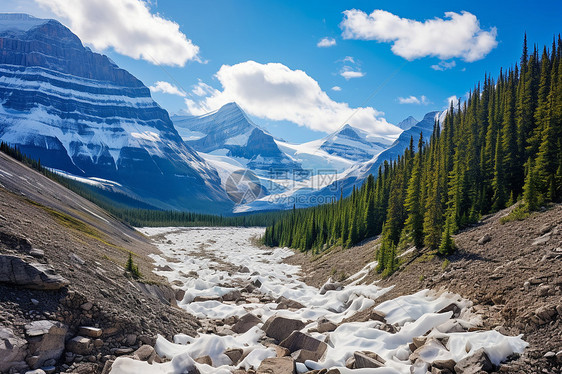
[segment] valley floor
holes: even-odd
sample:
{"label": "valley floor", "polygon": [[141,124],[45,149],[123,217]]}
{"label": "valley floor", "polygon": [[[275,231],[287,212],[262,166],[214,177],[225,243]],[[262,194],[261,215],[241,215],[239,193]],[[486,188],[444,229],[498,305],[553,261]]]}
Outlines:
{"label": "valley floor", "polygon": [[[347,372],[346,365],[351,366],[348,358],[359,352],[376,352],[386,364],[381,373],[427,372],[428,366],[419,361],[412,367],[413,362],[421,355],[428,361],[448,361],[460,362],[482,347],[497,366],[513,353],[522,353],[527,345],[521,337],[511,335],[505,330],[495,331],[485,323],[486,314],[469,300],[453,293],[424,289],[416,282],[411,289],[400,290],[387,284],[373,284],[373,241],[346,251],[335,251],[321,258],[311,259],[286,249],[261,247],[255,244],[255,238],[264,231],[258,228],[149,228],[140,230],[153,239],[162,253],[151,256],[155,262],[157,274],[166,277],[178,290],[178,306],[199,318],[202,325],[197,336],[176,335],[172,341],[159,337],[155,344],[156,353],[172,361],[161,364],[153,364],[128,358],[117,358],[110,373],[121,374],[137,372],[174,373],[196,367],[202,373],[227,373],[232,371],[265,370],[261,365],[269,359],[278,360],[287,353],[281,346],[287,345],[270,328],[278,317],[305,322],[296,329],[285,326],[288,335],[293,329],[307,332],[318,341],[327,343],[324,355],[314,349],[305,355],[293,346],[297,372],[303,373],[313,369],[336,368],[342,373]],[[415,339],[426,334],[426,345]],[[511,368],[509,363],[499,369]],[[233,357],[235,350],[242,353]]]}

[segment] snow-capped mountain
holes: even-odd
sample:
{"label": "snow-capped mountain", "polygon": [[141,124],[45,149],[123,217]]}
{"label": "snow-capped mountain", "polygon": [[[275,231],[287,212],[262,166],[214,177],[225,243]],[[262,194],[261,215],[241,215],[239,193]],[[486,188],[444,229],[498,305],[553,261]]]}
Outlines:
{"label": "snow-capped mountain", "polygon": [[411,116],[408,117],[396,125],[398,127],[402,129],[403,130],[408,130],[419,122],[418,120]]}
{"label": "snow-capped mountain", "polygon": [[324,196],[333,195],[335,190],[338,193],[343,192],[345,197],[349,194],[354,186],[359,187],[366,179],[370,174],[377,175],[379,167],[386,161],[396,160],[409,147],[411,138],[416,147],[421,133],[426,142],[432,135],[435,122],[441,120],[446,112],[433,111],[426,114],[422,120],[407,130],[403,131],[390,147],[381,152],[370,160],[356,165],[347,170],[345,174],[337,181],[331,185],[324,188],[319,194]]}
{"label": "snow-capped mountain", "polygon": [[392,144],[392,140],[381,137],[377,137],[364,131],[347,124],[338,131],[325,138],[320,148],[324,150],[330,154],[339,156],[346,159],[358,161],[366,161],[382,151]]}
{"label": "snow-capped mountain", "polygon": [[0,139],[18,147],[29,156],[40,159],[43,165],[80,177],[99,178],[114,181],[126,191],[156,206],[178,209],[213,210],[228,209],[231,204],[221,187],[218,174],[199,155],[183,142],[169,118],[168,113],[151,98],[149,89],[140,81],[106,57],[83,46],[79,38],[57,21],[40,19],[23,14],[0,14]]}
{"label": "snow-capped mountain", "polygon": [[236,103],[228,103],[216,111],[200,116],[172,116],[172,120],[183,140],[197,151],[214,156],[226,156],[232,159],[238,164],[258,173],[264,175],[275,169],[301,169],[300,164],[280,150],[275,141],[274,137],[253,123]]}

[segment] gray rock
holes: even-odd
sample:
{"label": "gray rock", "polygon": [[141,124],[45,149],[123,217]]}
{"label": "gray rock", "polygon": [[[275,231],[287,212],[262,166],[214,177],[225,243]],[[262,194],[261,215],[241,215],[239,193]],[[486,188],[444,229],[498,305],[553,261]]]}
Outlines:
{"label": "gray rock", "polygon": [[261,319],[250,313],[248,313],[240,318],[232,327],[233,332],[241,334],[246,332],[258,324],[261,323]]}
{"label": "gray rock", "polygon": [[86,326],[80,326],[78,330],[78,334],[84,336],[93,338],[97,338],[101,336],[103,331],[99,328],[92,327]]}
{"label": "gray rock", "polygon": [[38,263],[29,263],[20,257],[9,255],[0,255],[0,282],[21,286],[26,288],[42,290],[56,290],[68,285],[69,281],[56,273],[53,268],[47,265]]}
{"label": "gray rock", "polygon": [[143,361],[147,361],[155,352],[153,347],[149,345],[142,345],[141,347],[134,352],[134,355],[138,357],[139,360]]}
{"label": "gray rock", "polygon": [[109,374],[111,370],[112,366],[114,362],[114,360],[107,360],[105,363],[103,368],[101,374]]}
{"label": "gray rock", "polygon": [[32,248],[30,252],[30,254],[32,257],[39,258],[43,258],[44,256],[44,251],[40,249],[34,248]]}
{"label": "gray rock", "polygon": [[330,332],[335,330],[338,326],[334,323],[325,318],[322,318],[322,319],[318,321],[317,331],[320,333]]}
{"label": "gray rock", "polygon": [[365,368],[379,368],[385,366],[385,360],[374,352],[361,351],[363,352],[354,352],[355,366],[356,369]]}
{"label": "gray rock", "polygon": [[119,348],[112,350],[114,355],[115,354],[116,356],[120,356],[132,353],[133,351],[133,349],[131,348]]}
{"label": "gray rock", "polygon": [[282,357],[280,358],[268,358],[262,361],[260,365],[257,370],[257,374],[292,374],[296,373],[296,368],[295,361],[290,357]]}
{"label": "gray rock", "polygon": [[232,361],[232,365],[237,365],[240,361],[243,355],[243,350],[239,348],[235,348],[237,349],[229,349],[224,352],[225,355]]}
{"label": "gray rock", "polygon": [[278,316],[272,316],[265,322],[262,328],[266,335],[275,339],[280,342],[286,339],[293,331],[297,331],[303,329],[305,325],[305,323],[301,321]]}
{"label": "gray rock", "polygon": [[213,366],[213,364],[212,360],[210,356],[206,355],[207,356],[202,356],[195,359],[193,360],[196,362],[200,364],[204,364],[206,365]]}
{"label": "gray rock", "polygon": [[233,290],[228,293],[222,296],[223,301],[235,301],[241,298],[242,296],[240,291],[238,290]]}
{"label": "gray rock", "polygon": [[8,372],[9,369],[13,367],[17,370],[27,366],[24,360],[27,353],[27,341],[14,335],[12,328],[0,327],[0,357],[2,358],[0,361],[0,372]]}
{"label": "gray rock", "polygon": [[283,296],[281,296],[274,302],[278,303],[277,310],[284,309],[302,309],[306,306],[294,300],[289,299]]}
{"label": "gray rock", "polygon": [[340,290],[344,287],[343,286],[342,284],[338,282],[333,282],[335,283],[327,283],[322,286],[320,290],[320,294],[323,295],[327,292],[330,291],[335,291]]}
{"label": "gray rock", "polygon": [[46,372],[44,370],[40,369],[36,369],[34,370],[26,371],[25,374],[46,374]]}
{"label": "gray rock", "polygon": [[239,273],[250,273],[250,271],[248,267],[246,266],[241,265],[237,270]]}
{"label": "gray rock", "polygon": [[76,336],[67,342],[66,347],[67,351],[80,355],[89,355],[92,350],[92,339],[86,337],[80,336]]}
{"label": "gray rock", "polygon": [[457,304],[453,303],[452,303],[447,306],[441,309],[438,313],[446,313],[450,311],[453,312],[452,318],[455,318],[459,316],[461,311]]}
{"label": "gray rock", "polygon": [[66,333],[68,329],[64,324],[55,321],[41,320],[32,322],[25,326],[26,334],[28,336],[29,352],[29,356],[28,363],[32,369],[40,368],[47,361],[51,359],[58,360],[64,350]]}
{"label": "gray rock", "polygon": [[175,292],[175,295],[176,301],[182,301],[185,295],[185,290],[179,289],[178,288]]}
{"label": "gray rock", "polygon": [[[298,354],[298,358],[307,360],[318,361],[321,359],[327,348],[327,344],[299,331],[293,331],[288,337],[279,344],[279,346],[286,348],[292,353],[300,350],[303,351]],[[310,352],[303,352],[308,351]]]}
{"label": "gray rock", "polygon": [[385,323],[386,323],[386,317],[385,313],[373,309],[370,314],[370,319],[372,320],[379,321]]}
{"label": "gray rock", "polygon": [[483,245],[491,241],[492,238],[491,237],[489,233],[487,233],[483,235],[477,242],[479,245]]}
{"label": "gray rock", "polygon": [[493,370],[493,366],[489,358],[483,349],[479,349],[472,355],[457,362],[454,368],[456,374],[477,374],[483,371],[489,372]]}
{"label": "gray rock", "polygon": [[540,237],[535,239],[532,243],[533,246],[542,245],[547,243],[551,238],[551,237],[550,233],[546,233],[548,234],[543,235]]}

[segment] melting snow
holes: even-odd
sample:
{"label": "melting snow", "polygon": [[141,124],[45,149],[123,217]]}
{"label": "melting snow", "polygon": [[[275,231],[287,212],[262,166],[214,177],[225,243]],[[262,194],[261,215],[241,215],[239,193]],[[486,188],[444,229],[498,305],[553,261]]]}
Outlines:
{"label": "melting snow", "polygon": [[[143,228],[142,233],[154,237],[162,253],[153,257],[158,269],[154,272],[181,286],[186,295],[178,305],[196,317],[219,319],[253,313],[264,322],[274,314],[307,322],[303,333],[317,326],[317,320],[323,317],[340,324],[334,332],[312,334],[315,338],[329,341],[326,353],[319,362],[307,361],[297,364],[298,372],[324,368],[338,368],[341,373],[396,373],[427,372],[426,367],[415,369],[409,359],[410,352],[409,345],[414,337],[425,336],[438,338],[449,337],[445,348],[428,344],[422,355],[429,362],[436,359],[451,358],[458,361],[482,348],[487,352],[492,362],[498,364],[514,353],[522,353],[527,345],[520,337],[505,336],[496,331],[460,332],[445,333],[455,322],[466,327],[474,326],[478,322],[470,312],[471,302],[449,292],[439,294],[426,290],[379,303],[375,309],[386,314],[386,320],[397,328],[396,334],[380,329],[381,322],[375,321],[341,323],[345,319],[376,304],[375,300],[388,291],[373,284],[359,284],[377,264],[372,262],[350,278],[351,284],[339,290],[321,293],[319,289],[307,285],[299,279],[300,267],[283,263],[283,259],[292,255],[291,250],[284,248],[264,249],[251,245],[251,238],[264,234],[262,228]],[[263,359],[275,356],[275,352],[259,343],[263,333],[260,323],[245,333],[226,336],[202,333],[196,337],[177,335],[172,343],[159,335],[155,348],[158,354],[172,360],[162,364],[150,364],[126,358],[118,358],[113,365],[111,374],[140,373],[183,373],[196,366],[201,373],[228,373],[235,369],[224,352],[227,348],[240,348],[249,353],[237,367],[246,369],[258,367]],[[240,305],[212,300],[193,302],[197,296],[217,297],[257,280],[262,283],[258,291],[274,300],[281,296],[300,302],[305,308],[298,310],[276,310],[277,303],[255,301]],[[349,370],[345,368],[345,362],[356,351],[373,351],[386,360],[386,368]],[[459,319],[452,319],[452,312],[436,313],[453,302],[462,309]],[[192,360],[203,355],[210,355],[215,367],[196,363]],[[239,272],[245,265],[250,272]]]}

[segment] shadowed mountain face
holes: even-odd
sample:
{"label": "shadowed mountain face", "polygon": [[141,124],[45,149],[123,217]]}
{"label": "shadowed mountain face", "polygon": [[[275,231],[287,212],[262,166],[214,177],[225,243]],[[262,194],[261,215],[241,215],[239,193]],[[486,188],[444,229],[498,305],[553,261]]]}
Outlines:
{"label": "shadowed mountain face", "polygon": [[0,19],[0,139],[18,147],[29,156],[40,160],[46,166],[84,177],[94,177],[112,180],[121,184],[123,189],[159,207],[168,208],[219,211],[231,208],[226,195],[220,186],[218,174],[194,151],[182,141],[165,110],[152,100],[149,89],[131,74],[115,65],[111,60],[84,47],[78,37],[57,21],[40,19],[20,14],[3,14]]}

